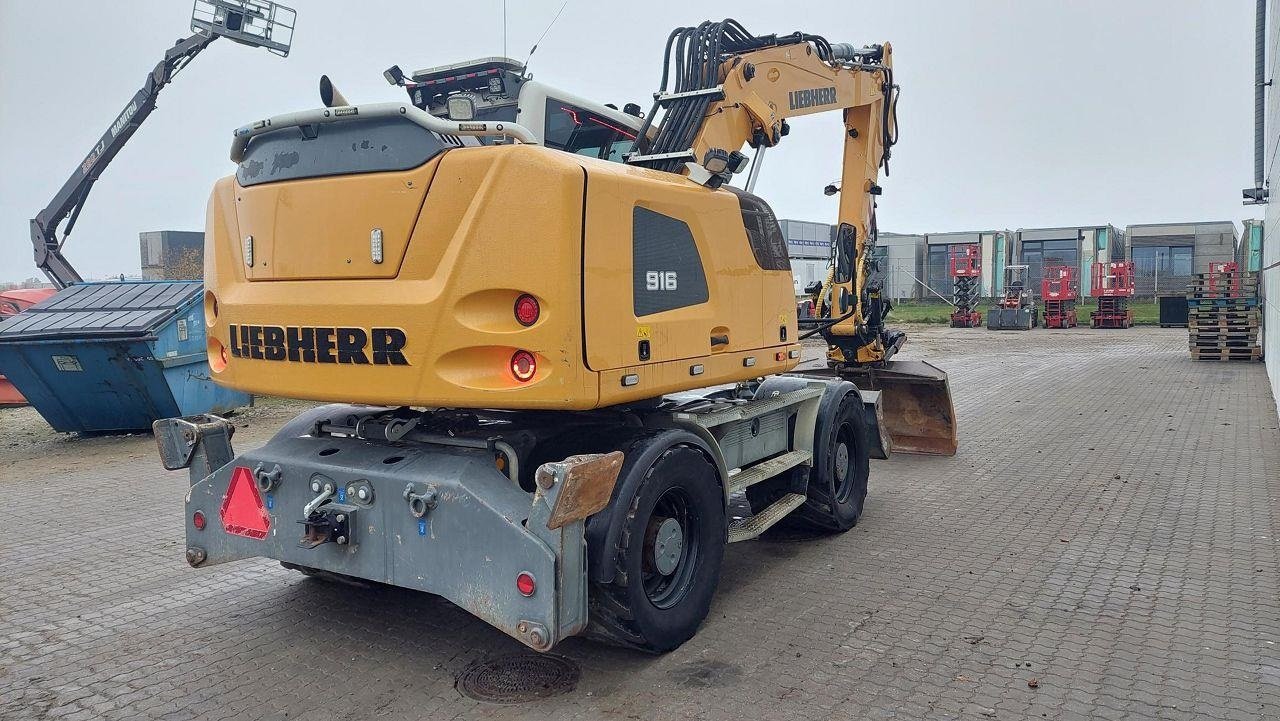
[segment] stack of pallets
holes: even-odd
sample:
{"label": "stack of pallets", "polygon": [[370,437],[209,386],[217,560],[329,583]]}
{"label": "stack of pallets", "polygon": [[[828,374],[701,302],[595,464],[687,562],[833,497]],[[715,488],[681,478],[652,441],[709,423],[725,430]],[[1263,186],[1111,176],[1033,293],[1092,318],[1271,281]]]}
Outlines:
{"label": "stack of pallets", "polygon": [[1193,360],[1257,360],[1261,358],[1261,349],[1258,345],[1260,313],[1257,289],[1257,274],[1252,272],[1231,271],[1197,274],[1191,282],[1187,297],[1188,308],[1189,345]]}

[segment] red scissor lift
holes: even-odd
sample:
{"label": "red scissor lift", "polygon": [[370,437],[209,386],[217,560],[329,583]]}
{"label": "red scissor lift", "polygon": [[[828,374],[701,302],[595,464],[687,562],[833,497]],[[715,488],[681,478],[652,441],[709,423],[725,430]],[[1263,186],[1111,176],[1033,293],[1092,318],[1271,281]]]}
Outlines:
{"label": "red scissor lift", "polygon": [[949,252],[949,274],[953,280],[953,301],[955,309],[951,316],[951,327],[975,328],[981,326],[981,316],[975,308],[980,294],[981,259],[981,248],[976,244],[951,246]]}
{"label": "red scissor lift", "polygon": [[1128,305],[1128,300],[1135,294],[1134,273],[1134,265],[1132,261],[1118,261],[1106,263],[1094,263],[1092,267],[1092,295],[1097,298],[1098,309],[1091,313],[1092,328],[1130,328],[1133,324],[1134,312]]}
{"label": "red scissor lift", "polygon": [[1045,266],[1041,286],[1041,296],[1044,303],[1043,318],[1045,328],[1065,328],[1076,327],[1078,323],[1076,304],[1078,299],[1078,284],[1076,280],[1076,270],[1074,266],[1061,265]]}

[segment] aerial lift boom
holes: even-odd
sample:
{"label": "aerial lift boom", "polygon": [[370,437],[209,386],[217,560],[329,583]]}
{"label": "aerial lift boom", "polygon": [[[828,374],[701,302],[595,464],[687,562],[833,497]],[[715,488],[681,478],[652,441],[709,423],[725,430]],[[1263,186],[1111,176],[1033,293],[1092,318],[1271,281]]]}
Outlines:
{"label": "aerial lift boom", "polygon": [[[147,76],[142,88],[138,90],[50,202],[29,224],[35,263],[59,289],[84,280],[62,253],[62,248],[80,213],[95,182],[155,108],[160,91],[172,81],[176,74],[219,37],[227,37],[241,44],[263,47],[275,54],[288,56],[294,15],[291,9],[263,0],[197,0],[192,21],[193,34],[172,46]],[[57,229],[66,221],[60,237]]]}

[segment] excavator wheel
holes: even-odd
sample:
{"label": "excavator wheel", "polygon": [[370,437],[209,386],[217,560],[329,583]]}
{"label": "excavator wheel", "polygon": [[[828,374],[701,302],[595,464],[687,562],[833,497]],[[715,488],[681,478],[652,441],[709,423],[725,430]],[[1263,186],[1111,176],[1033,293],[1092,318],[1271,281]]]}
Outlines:
{"label": "excavator wheel", "polygon": [[[825,398],[816,431],[818,442],[812,467],[808,472],[807,501],[771,529],[796,532],[841,533],[853,527],[861,518],[868,488],[869,470],[869,445],[867,421],[861,398],[857,392],[850,392],[829,401],[838,405],[830,408]],[[789,475],[785,475],[747,488],[747,496],[753,512],[758,513],[789,491]]]}
{"label": "excavator wheel", "polygon": [[622,527],[613,554],[614,573],[610,583],[593,582],[589,595],[590,624],[588,635],[607,642],[655,653],[673,650],[692,637],[706,616],[718,583],[727,536],[726,508],[716,468],[701,451],[686,445],[671,446],[646,468],[624,468],[623,474],[643,473],[638,485],[619,478],[618,487],[624,491],[613,499],[613,504],[625,504],[625,513],[612,515]]}

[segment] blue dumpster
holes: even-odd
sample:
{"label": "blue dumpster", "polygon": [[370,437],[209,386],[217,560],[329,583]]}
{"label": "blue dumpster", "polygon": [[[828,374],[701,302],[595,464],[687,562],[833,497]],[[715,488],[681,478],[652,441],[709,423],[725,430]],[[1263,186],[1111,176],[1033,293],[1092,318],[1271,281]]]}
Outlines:
{"label": "blue dumpster", "polygon": [[207,365],[202,283],[195,281],[91,282],[74,285],[0,324],[0,373],[7,377],[54,429],[63,432],[97,433],[148,430],[155,419],[225,411],[250,404],[250,395],[214,385]]}

